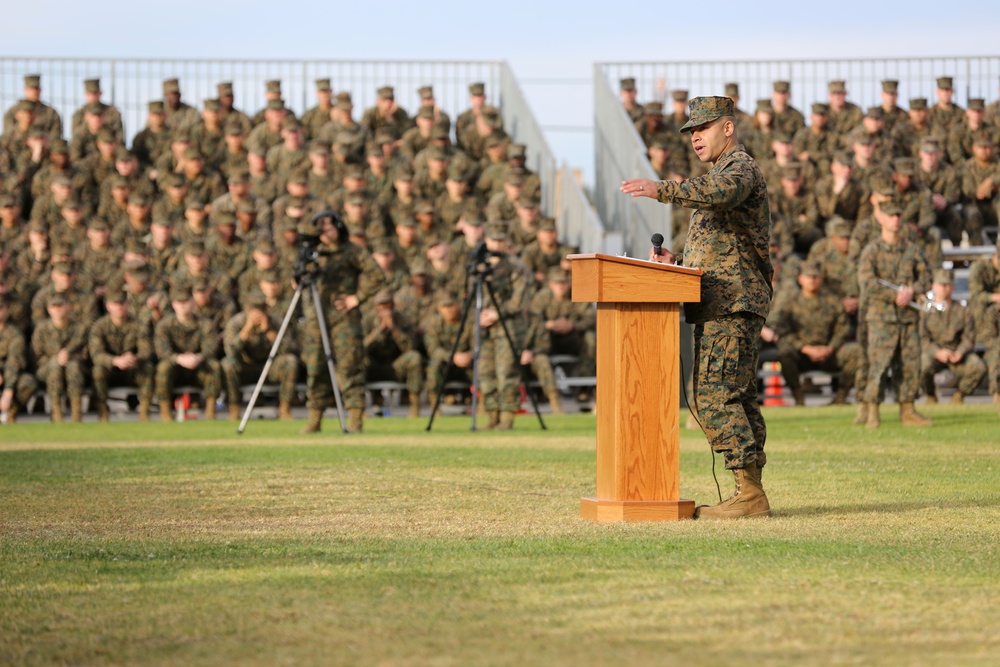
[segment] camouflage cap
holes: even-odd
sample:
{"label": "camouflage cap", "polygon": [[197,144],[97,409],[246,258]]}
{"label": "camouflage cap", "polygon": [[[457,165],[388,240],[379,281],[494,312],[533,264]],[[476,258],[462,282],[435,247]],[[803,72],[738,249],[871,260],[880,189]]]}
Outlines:
{"label": "camouflage cap", "polygon": [[130,193],[126,202],[130,205],[144,207],[148,207],[152,205],[152,197],[148,194],[142,191],[137,190]]}
{"label": "camouflage cap", "polygon": [[648,103],[644,105],[643,110],[646,115],[655,116],[659,116],[663,114],[663,104],[660,102],[654,101]]}
{"label": "camouflage cap", "polygon": [[432,128],[430,138],[432,140],[447,140],[450,144],[450,128],[445,122],[436,122]]}
{"label": "camouflage cap", "polygon": [[84,86],[85,92],[90,93],[100,93],[101,91],[100,82],[99,78],[84,79]]}
{"label": "camouflage cap", "polygon": [[983,111],[985,108],[985,102],[983,98],[970,98],[967,103],[967,110],[974,111]]}
{"label": "camouflage cap", "polygon": [[508,146],[507,155],[508,159],[526,159],[526,144],[514,143]]}
{"label": "camouflage cap", "polygon": [[191,143],[192,139],[191,128],[184,126],[173,129],[171,134],[170,141],[174,143]]}
{"label": "camouflage cap", "polygon": [[883,80],[881,83],[882,88],[882,92],[889,94],[898,94],[898,88],[899,82],[896,80]]}
{"label": "camouflage cap", "polygon": [[365,179],[365,171],[362,165],[355,163],[349,163],[345,165],[343,172],[343,178],[358,179]]}
{"label": "camouflage cap", "polygon": [[950,76],[945,76],[937,78],[936,83],[938,89],[949,90],[953,90],[953,78]]}
{"label": "camouflage cap", "polygon": [[371,247],[372,254],[390,255],[395,253],[395,248],[391,239],[384,237],[373,240]]}
{"label": "camouflage cap", "polygon": [[825,103],[813,103],[811,110],[813,115],[821,115],[825,116],[829,115],[829,105]]}
{"label": "camouflage cap", "polygon": [[83,110],[85,114],[94,115],[102,115],[104,112],[104,108],[99,102],[87,103],[89,104],[84,105]]}
{"label": "camouflage cap", "polygon": [[990,147],[996,147],[997,143],[996,136],[984,128],[972,132],[973,146]]}
{"label": "camouflage cap", "polygon": [[485,96],[485,83],[481,82],[475,82],[470,84],[468,89],[470,96]]}
{"label": "camouflage cap", "polygon": [[321,232],[320,228],[314,223],[308,220],[303,219],[303,220],[298,221],[296,229],[299,235],[314,236],[319,236]]}
{"label": "camouflage cap", "polygon": [[17,206],[18,202],[17,197],[13,193],[7,192],[0,192],[0,208],[11,208]]}
{"label": "camouflage cap", "polygon": [[540,199],[536,194],[529,192],[523,192],[518,198],[515,207],[531,209],[540,207]]}
{"label": "camouflage cap", "polygon": [[301,124],[296,117],[290,115],[283,119],[281,123],[281,131],[296,131],[301,128]]}
{"label": "camouflage cap", "polygon": [[756,106],[756,113],[766,113],[773,114],[774,112],[772,101],[769,99],[758,99]]}
{"label": "camouflage cap", "polygon": [[850,237],[852,233],[851,223],[838,215],[835,215],[828,220],[825,225],[825,232],[828,237]]}
{"label": "camouflage cap", "polygon": [[389,288],[384,288],[377,292],[373,299],[375,305],[393,304],[394,296],[393,291]]}
{"label": "camouflage cap", "polygon": [[449,164],[446,174],[447,180],[458,182],[465,182],[467,178],[467,174],[463,165],[456,162]]}
{"label": "camouflage cap", "polygon": [[109,128],[101,128],[96,135],[96,141],[100,143],[119,144],[119,139],[113,130]]}
{"label": "camouflage cap", "polygon": [[227,225],[231,225],[235,226],[237,223],[235,212],[225,211],[227,210],[216,210],[211,215],[212,219],[217,226]]}
{"label": "camouflage cap", "polygon": [[117,162],[128,162],[132,161],[135,157],[134,153],[128,149],[124,146],[120,146],[116,152],[115,158]]}
{"label": "camouflage cap", "polygon": [[72,263],[67,261],[60,261],[55,263],[52,267],[52,271],[61,273],[69,275],[74,273],[74,267]]}
{"label": "camouflage cap", "polygon": [[412,216],[408,215],[404,215],[396,221],[396,226],[401,227],[409,227],[414,228],[418,226],[416,219]]}
{"label": "camouflage cap", "polygon": [[26,99],[22,99],[17,102],[13,107],[15,112],[20,112],[24,111],[34,113],[36,107],[35,103],[31,101]]}
{"label": "camouflage cap", "polygon": [[183,254],[187,255],[198,256],[204,255],[206,252],[206,247],[204,241],[197,239],[191,239],[183,244],[182,250]]}
{"label": "camouflage cap", "polygon": [[241,123],[236,118],[232,118],[226,122],[224,126],[224,132],[225,136],[238,136],[244,134],[244,129]]}
{"label": "camouflage cap", "polygon": [[415,115],[415,118],[420,119],[429,120],[433,120],[435,113],[434,108],[430,106],[421,106]]}
{"label": "camouflage cap", "polygon": [[49,146],[49,152],[51,155],[60,154],[69,154],[69,144],[63,138],[59,138],[52,141]]}
{"label": "camouflage cap", "polygon": [[739,97],[739,87],[738,83],[734,82],[727,82],[724,87],[724,95],[731,97]]}
{"label": "camouflage cap", "polygon": [[183,152],[183,158],[186,160],[190,160],[203,161],[204,158],[199,149],[195,146],[188,146]]}
{"label": "camouflage cap", "polygon": [[440,290],[435,293],[434,300],[435,305],[439,307],[453,306],[459,304],[460,300],[457,294],[451,290]]}
{"label": "camouflage cap", "polygon": [[819,277],[823,275],[822,267],[820,263],[816,261],[807,261],[801,266],[800,273],[801,276]]}
{"label": "camouflage cap", "polygon": [[509,185],[522,186],[524,183],[526,174],[524,170],[520,168],[509,168],[504,175],[504,184]]}
{"label": "camouflage cap", "polygon": [[[66,187],[72,187],[72,179],[67,175],[63,173],[60,173],[52,178],[51,184]],[[127,183],[127,179],[119,173],[115,172],[111,175],[112,180],[112,184],[114,184],[116,176]]]}
{"label": "camouflage cap", "polygon": [[281,273],[275,269],[268,269],[260,272],[259,275],[259,282],[272,282],[277,283],[282,282]]}
{"label": "camouflage cap", "polygon": [[911,111],[915,111],[926,110],[928,107],[928,102],[926,98],[911,98],[909,101],[909,107]]}
{"label": "camouflage cap", "polygon": [[266,299],[262,291],[258,289],[251,289],[243,300],[243,306],[245,310],[258,310],[266,313],[267,306]]}
{"label": "camouflage cap", "polygon": [[153,114],[165,114],[165,105],[163,101],[159,100],[156,100],[148,102],[147,107],[148,113]]}
{"label": "camouflage cap", "polygon": [[309,144],[309,153],[317,155],[330,155],[331,151],[330,146],[327,142],[321,139],[313,139]]}
{"label": "camouflage cap", "polygon": [[771,138],[772,142],[782,143],[786,143],[790,144],[793,143],[793,137],[788,131],[781,129],[775,129],[772,133]]}
{"label": "camouflage cap", "polygon": [[417,91],[419,96],[422,100],[432,99],[434,98],[433,87],[430,85],[420,86]]}
{"label": "camouflage cap", "polygon": [[379,99],[394,99],[394,88],[391,86],[384,86],[377,89],[377,95]]}
{"label": "camouflage cap", "polygon": [[211,98],[203,100],[203,109],[210,111],[221,111],[221,105],[220,101],[216,98]]}
{"label": "camouflage cap", "polygon": [[46,306],[50,307],[67,305],[68,302],[65,294],[61,292],[55,292],[48,296],[46,302]]}
{"label": "camouflage cap", "polygon": [[200,194],[195,192],[190,194],[185,198],[184,203],[185,210],[191,210],[195,209],[200,210],[204,210],[207,205],[205,197]]}
{"label": "camouflage cap", "polygon": [[[70,261],[73,249],[71,243],[65,240],[59,241],[57,240],[52,243],[51,250],[51,255],[53,259],[58,258],[63,258],[59,261]],[[133,240],[139,242],[139,240],[132,236],[130,240]]]}
{"label": "camouflage cap", "polygon": [[258,252],[266,255],[276,254],[276,249],[272,240],[266,238],[257,242],[254,248],[254,252]]}
{"label": "camouflage cap", "polygon": [[500,221],[495,221],[487,224],[486,229],[486,238],[494,240],[506,240],[508,237],[508,230],[506,224]]}
{"label": "camouflage cap", "polygon": [[413,209],[415,214],[432,214],[436,212],[435,206],[433,202],[427,199],[420,199],[415,202]]}
{"label": "camouflage cap", "polygon": [[336,94],[335,98],[338,104],[345,103],[349,105],[353,106],[351,93],[348,91],[342,91]]}
{"label": "camouflage cap", "polygon": [[893,197],[888,200],[881,203],[879,207],[883,214],[893,216],[902,214],[903,208],[897,197]]}
{"label": "camouflage cap", "polygon": [[199,276],[195,276],[191,278],[191,288],[193,292],[202,292],[207,291],[211,288],[211,284],[207,275],[203,275]]}
{"label": "camouflage cap", "polygon": [[427,160],[444,161],[448,159],[448,152],[443,146],[431,146],[427,148]]}
{"label": "camouflage cap", "polygon": [[412,181],[414,177],[414,172],[412,166],[407,162],[402,162],[392,169],[392,177],[394,181]]}
{"label": "camouflage cap", "polygon": [[217,95],[220,97],[233,95],[233,83],[230,81],[226,81],[217,83]]}
{"label": "camouflage cap", "polygon": [[941,150],[940,142],[937,137],[929,136],[921,140],[919,148],[920,152],[931,153],[939,153]]}
{"label": "camouflage cap", "polygon": [[181,188],[185,186],[187,182],[186,177],[181,173],[171,172],[160,177],[162,180],[164,186],[170,188]]}
{"label": "camouflage cap", "polygon": [[265,91],[268,93],[277,94],[281,95],[281,80],[267,80],[265,83]]}
{"label": "camouflage cap", "polygon": [[546,280],[549,282],[569,282],[570,278],[569,273],[560,267],[558,266],[553,266],[548,271],[546,275]]}
{"label": "camouflage cap", "polygon": [[893,171],[898,174],[911,176],[915,174],[916,165],[914,158],[901,157],[899,158],[895,158],[893,162]]}
{"label": "camouflage cap", "polygon": [[40,88],[40,82],[41,76],[38,74],[29,74],[24,76],[24,87],[31,88]]}
{"label": "camouflage cap", "polygon": [[780,93],[786,93],[790,92],[790,82],[785,80],[779,80],[773,82],[773,92]]}
{"label": "camouflage cap", "polygon": [[71,195],[62,203],[61,208],[63,209],[74,210],[78,210],[82,209],[82,203],[75,195]]}
{"label": "camouflage cap", "polygon": [[[394,129],[387,127],[383,127],[376,131],[374,139],[375,143],[382,144],[391,143],[397,141],[398,137]],[[339,140],[340,135],[338,135]]]}
{"label": "camouflage cap", "polygon": [[833,80],[828,83],[828,92],[835,94],[841,94],[846,93],[846,82],[843,80]]}
{"label": "camouflage cap", "polygon": [[881,106],[872,106],[868,107],[865,113],[865,117],[882,120],[885,116],[884,111]]}
{"label": "camouflage cap", "polygon": [[495,132],[486,137],[484,143],[486,148],[489,149],[504,145],[508,138],[505,132]]}
{"label": "camouflage cap", "polygon": [[486,223],[485,219],[480,214],[476,207],[472,206],[461,215],[461,221],[466,225],[477,227],[483,227]]}
{"label": "camouflage cap", "polygon": [[792,162],[781,168],[781,178],[784,180],[798,180],[803,174],[804,165],[800,162]]}
{"label": "camouflage cap", "polygon": [[128,293],[123,289],[111,289],[106,292],[105,297],[106,303],[116,303],[118,304],[127,303],[128,299]]}
{"label": "camouflage cap", "polygon": [[186,284],[178,284],[170,286],[170,293],[169,291],[170,300],[174,302],[183,302],[190,301],[192,297],[192,290],[190,285]]}
{"label": "camouflage cap", "polygon": [[630,92],[636,90],[635,78],[631,77],[627,77],[620,80],[620,90],[623,91]]}
{"label": "camouflage cap", "polygon": [[162,88],[164,93],[180,93],[179,80],[176,78],[170,78],[163,81]]}
{"label": "camouflage cap", "polygon": [[863,132],[852,132],[849,136],[852,144],[867,145],[872,145],[874,142],[874,138],[869,133],[861,131]]}
{"label": "camouflage cap", "polygon": [[430,274],[430,264],[421,258],[410,263],[409,268],[409,276],[416,276],[423,275],[425,276]]}
{"label": "camouflage cap", "polygon": [[331,79],[327,78],[321,78],[315,80],[315,86],[317,91],[332,91],[332,86]]}
{"label": "camouflage cap", "polygon": [[309,181],[309,175],[307,170],[301,169],[296,169],[288,178],[287,183],[301,185],[307,185]]}
{"label": "camouflage cap", "polygon": [[356,206],[365,206],[368,202],[368,197],[364,192],[356,191],[357,192],[352,192],[347,195],[344,201],[345,205]]}
{"label": "camouflage cap", "polygon": [[673,100],[679,102],[688,102],[688,90],[674,90],[671,95]]}
{"label": "camouflage cap", "polygon": [[545,231],[556,232],[557,230],[556,220],[551,217],[544,217],[539,220],[538,227],[538,231]]}
{"label": "camouflage cap", "polygon": [[946,269],[936,269],[933,274],[933,282],[938,284],[947,285],[953,285],[953,276],[951,271]]}
{"label": "camouflage cap", "polygon": [[285,101],[281,98],[269,99],[266,108],[267,110],[276,111],[281,111],[285,110]]}

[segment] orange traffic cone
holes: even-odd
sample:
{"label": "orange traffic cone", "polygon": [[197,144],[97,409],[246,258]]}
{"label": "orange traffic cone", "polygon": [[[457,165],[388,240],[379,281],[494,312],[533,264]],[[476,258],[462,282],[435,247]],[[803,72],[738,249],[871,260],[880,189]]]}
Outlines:
{"label": "orange traffic cone", "polygon": [[764,365],[767,372],[765,379],[765,391],[764,406],[785,406],[783,395],[783,380],[780,373],[780,366],[779,362],[768,362]]}

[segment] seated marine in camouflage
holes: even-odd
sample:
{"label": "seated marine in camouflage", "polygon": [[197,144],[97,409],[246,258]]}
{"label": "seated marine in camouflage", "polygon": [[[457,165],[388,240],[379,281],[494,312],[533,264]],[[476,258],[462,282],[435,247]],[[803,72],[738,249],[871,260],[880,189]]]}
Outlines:
{"label": "seated marine in camouflage", "polygon": [[90,329],[88,347],[93,367],[92,371],[97,414],[100,421],[105,422],[109,420],[108,397],[109,386],[134,386],[138,388],[139,404],[139,421],[148,421],[153,393],[153,350],[148,328],[130,311],[128,295],[124,289],[120,288],[109,293],[105,299],[107,314],[97,320]]}
{"label": "seated marine in camouflage", "polygon": [[55,292],[46,298],[46,309],[49,317],[37,325],[32,336],[32,349],[37,366],[37,377],[45,385],[51,404],[52,421],[58,423],[64,421],[63,398],[68,395],[72,422],[82,422],[82,397],[88,372],[87,363],[87,325],[79,320],[71,320],[69,302],[63,293]]}
{"label": "seated marine in camouflage", "polygon": [[943,310],[931,309],[920,314],[920,335],[922,347],[921,366],[921,381],[928,403],[937,403],[934,375],[938,372],[947,369],[955,376],[958,386],[952,397],[952,403],[962,403],[965,397],[972,394],[986,373],[986,365],[973,351],[975,344],[975,326],[970,309],[952,299],[954,287],[951,271],[941,269],[934,271],[932,287],[934,294],[934,302],[943,306]]}

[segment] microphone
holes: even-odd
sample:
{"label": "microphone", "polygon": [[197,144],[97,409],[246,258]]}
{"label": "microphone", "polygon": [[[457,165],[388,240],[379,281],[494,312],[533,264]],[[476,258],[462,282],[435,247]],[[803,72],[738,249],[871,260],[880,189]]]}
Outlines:
{"label": "microphone", "polygon": [[654,233],[651,238],[653,249],[655,255],[662,255],[663,253],[662,245],[664,241],[663,235],[659,233]]}

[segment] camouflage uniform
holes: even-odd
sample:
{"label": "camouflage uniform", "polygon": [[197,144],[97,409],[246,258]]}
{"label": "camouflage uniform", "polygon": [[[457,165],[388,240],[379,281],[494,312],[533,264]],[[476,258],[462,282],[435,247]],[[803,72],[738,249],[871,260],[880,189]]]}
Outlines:
{"label": "camouflage uniform", "polygon": [[[1000,220],[1000,162],[994,158],[990,163],[980,164],[975,158],[971,158],[962,165],[962,187],[965,230],[972,245],[982,244],[982,234],[984,226],[996,226]],[[991,194],[984,199],[977,198],[977,189],[985,179],[992,179],[993,187]]]}
{"label": "camouflage uniform", "polygon": [[571,298],[558,299],[549,288],[545,286],[533,296],[529,306],[529,311],[542,320],[543,325],[548,321],[565,318],[573,322],[574,328],[571,332],[564,334],[549,333],[550,349],[551,354],[574,355],[578,357],[577,374],[584,376],[596,375],[596,311],[593,303],[573,302]]}
{"label": "camouflage uniform", "polygon": [[984,319],[976,324],[979,330],[984,332],[985,337],[984,341],[986,349],[983,357],[988,370],[987,374],[989,390],[993,397],[995,403],[1000,402],[1000,308],[994,307],[984,312]]}
{"label": "camouflage uniform", "polygon": [[[45,386],[53,407],[53,420],[61,421],[61,405],[64,394],[69,397],[71,406],[78,406],[84,390],[86,374],[87,328],[84,324],[70,320],[64,328],[57,327],[52,319],[44,319],[36,328],[32,336],[32,350],[36,361],[37,377]],[[64,348],[69,352],[69,360],[65,366],[60,365],[56,356]]]}
{"label": "camouflage uniform", "polygon": [[27,361],[25,340],[21,331],[9,319],[5,322],[0,321],[0,377],[0,391],[13,390],[13,409],[15,413],[24,407],[37,389],[38,384],[34,376],[27,372]]}
{"label": "camouflage uniform", "polygon": [[1000,293],[1000,272],[997,265],[999,257],[995,254],[991,257],[975,261],[970,268],[968,282],[970,295],[969,302],[977,327],[976,332],[976,340],[989,344],[990,339],[987,324],[1000,310],[1000,305],[992,301],[993,296]]}
{"label": "camouflage uniform", "polygon": [[[130,314],[121,326],[114,325],[110,315],[101,316],[90,330],[88,345],[90,357],[93,364],[93,385],[99,413],[107,410],[108,391],[109,385],[120,386],[137,386],[140,404],[148,407],[153,395],[153,352],[148,330],[136,317]],[[116,368],[113,363],[113,358],[130,352],[136,356],[136,364],[132,369],[124,370]]]}
{"label": "camouflage uniform", "polygon": [[[235,315],[227,322],[222,336],[225,355],[221,362],[221,369],[226,385],[227,401],[231,409],[241,403],[240,384],[256,383],[262,373],[274,341],[265,333],[253,328],[245,341],[241,333],[247,321],[247,311]],[[295,399],[296,383],[299,367],[298,357],[299,345],[297,333],[291,325],[286,330],[265,381],[279,385],[279,403],[289,404]],[[282,323],[272,313],[266,313],[269,323],[269,331],[276,335]]]}
{"label": "camouflage uniform", "polygon": [[[362,328],[364,332],[364,348],[366,360],[366,377],[368,381],[405,381],[411,405],[418,404],[424,383],[424,362],[416,347],[415,330],[411,323],[405,320],[399,313],[393,312],[393,328],[389,330],[383,329],[378,313],[373,309],[363,317]],[[392,304],[392,295],[387,289],[374,298],[377,305],[387,299]]]}
{"label": "camouflage uniform", "polygon": [[[155,382],[162,413],[171,405],[174,388],[177,384],[191,383],[201,386],[206,402],[214,404],[220,393],[221,367],[217,359],[218,337],[209,322],[192,314],[192,322],[186,325],[180,322],[175,314],[170,313],[156,324],[154,336],[155,352],[158,359]],[[193,370],[183,368],[176,363],[177,356],[183,353],[197,353],[204,356],[202,364]]]}
{"label": "camouflage uniform", "polygon": [[878,284],[877,279],[881,278],[897,285],[913,287],[917,294],[927,291],[931,283],[929,269],[919,247],[901,236],[897,243],[890,245],[879,237],[868,245],[860,255],[858,277],[867,328],[867,355],[868,369],[864,400],[867,404],[878,404],[886,373],[896,361],[901,369],[898,391],[900,403],[912,403],[917,396],[920,382],[920,360],[919,313],[908,306],[895,305],[896,291]]}
{"label": "camouflage uniform", "polygon": [[734,470],[755,464],[762,468],[766,428],[757,400],[758,339],[770,306],[773,270],[769,254],[770,215],[766,185],[760,168],[740,144],[723,154],[706,175],[679,183],[665,181],[657,183],[657,200],[694,209],[683,261],[685,265],[702,268],[701,303],[685,303],[686,320],[695,325],[695,393],[698,412],[713,450],[724,455],[726,467]]}
{"label": "camouflage uniform", "polygon": [[[935,397],[934,374],[947,368],[958,380],[957,391],[964,396],[972,394],[986,373],[986,365],[973,351],[975,344],[975,323],[972,317],[972,309],[952,300],[944,311],[931,310],[920,314],[920,336],[922,344],[921,369],[921,384],[928,398]],[[939,361],[934,355],[940,348],[960,353],[964,356],[958,363],[947,363]]]}

